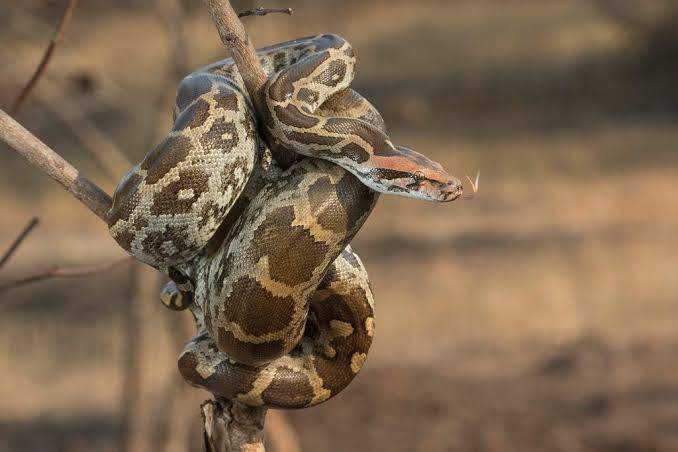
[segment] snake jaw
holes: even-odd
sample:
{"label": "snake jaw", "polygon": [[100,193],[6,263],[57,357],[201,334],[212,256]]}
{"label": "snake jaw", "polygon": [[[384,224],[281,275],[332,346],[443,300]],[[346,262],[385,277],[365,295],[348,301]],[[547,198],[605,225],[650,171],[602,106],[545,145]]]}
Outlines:
{"label": "snake jaw", "polygon": [[464,190],[462,182],[458,179],[454,178],[450,178],[447,182],[441,190],[440,188],[440,195],[437,200],[441,202],[450,202],[458,199],[463,196]]}

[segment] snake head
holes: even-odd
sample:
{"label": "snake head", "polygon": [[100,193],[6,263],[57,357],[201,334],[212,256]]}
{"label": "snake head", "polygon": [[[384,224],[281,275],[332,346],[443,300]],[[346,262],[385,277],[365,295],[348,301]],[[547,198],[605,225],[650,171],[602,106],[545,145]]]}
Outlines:
{"label": "snake head", "polygon": [[369,178],[373,181],[373,189],[386,194],[392,194],[430,201],[439,202],[448,202],[460,198],[463,194],[463,185],[460,180],[449,175],[441,165],[425,156],[407,148],[401,147],[394,147],[387,158],[381,158],[375,154],[374,159],[375,166],[368,171]]}

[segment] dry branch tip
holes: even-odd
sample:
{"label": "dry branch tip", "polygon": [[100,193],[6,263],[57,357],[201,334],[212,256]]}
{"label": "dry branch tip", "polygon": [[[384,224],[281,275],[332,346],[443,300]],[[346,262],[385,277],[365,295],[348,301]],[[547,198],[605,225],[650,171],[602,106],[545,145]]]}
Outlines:
{"label": "dry branch tip", "polygon": [[260,7],[255,8],[243,11],[238,13],[239,18],[251,16],[264,16],[269,14],[278,13],[282,14],[293,15],[294,13],[293,8],[265,8],[260,6]]}
{"label": "dry branch tip", "polygon": [[2,256],[0,259],[0,269],[6,264],[16,251],[19,247],[32,231],[39,223],[39,219],[37,217],[33,217],[25,226]]}
{"label": "dry branch tip", "polygon": [[74,277],[88,276],[108,271],[128,262],[132,262],[133,258],[130,256],[115,261],[102,264],[74,267],[68,267],[56,266],[39,273],[11,281],[0,284],[0,293],[25,285],[53,278]]}

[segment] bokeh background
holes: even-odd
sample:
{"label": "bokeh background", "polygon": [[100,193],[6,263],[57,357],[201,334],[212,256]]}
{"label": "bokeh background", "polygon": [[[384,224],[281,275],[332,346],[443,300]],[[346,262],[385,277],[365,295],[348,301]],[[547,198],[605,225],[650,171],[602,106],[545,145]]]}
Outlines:
{"label": "bokeh background", "polygon": [[[481,194],[475,201],[438,205],[384,196],[354,243],[370,272],[377,303],[377,336],[365,368],[348,390],[320,407],[270,416],[272,451],[295,451],[295,440],[306,451],[678,451],[678,330],[678,238],[678,6],[671,0],[286,1],[262,2],[263,7],[295,7],[296,15],[244,19],[257,47],[320,32],[336,32],[351,40],[359,60],[355,87],[381,109],[395,141],[438,159],[454,175],[482,171]],[[198,405],[208,394],[186,387],[178,378],[175,362],[182,345],[192,334],[189,316],[163,310],[156,295],[163,278],[142,266],[124,265],[108,272],[80,279],[58,279],[0,292],[0,451],[199,450],[201,437]],[[169,128],[172,98],[179,75],[226,56],[201,2],[184,2],[178,14],[173,0],[91,0],[81,2],[45,77],[16,118],[110,193],[126,169],[125,159],[138,162]],[[32,215],[42,222],[0,274],[0,283],[52,267],[104,263],[124,257],[95,216],[11,151],[0,146],[0,250],[5,248]],[[67,1],[10,0],[0,3],[0,106],[7,109],[37,64]],[[237,10],[260,5],[240,0]]]}

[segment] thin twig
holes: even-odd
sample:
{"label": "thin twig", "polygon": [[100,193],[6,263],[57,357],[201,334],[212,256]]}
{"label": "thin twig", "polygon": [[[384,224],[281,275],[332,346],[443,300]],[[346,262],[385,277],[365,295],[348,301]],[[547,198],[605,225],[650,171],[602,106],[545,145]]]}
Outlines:
{"label": "thin twig", "polygon": [[[91,113],[87,106],[75,104],[69,101],[65,101],[63,97],[63,88],[48,77],[44,77],[40,80],[42,89],[34,94],[39,102],[67,125],[73,135],[79,142],[96,160],[100,166],[115,183],[119,182],[120,177],[128,171],[132,164],[113,138],[105,131],[90,120]],[[16,64],[7,68],[13,78],[19,78],[24,71],[19,69],[21,65]],[[99,105],[106,100],[96,99]]]}
{"label": "thin twig", "polygon": [[[65,122],[79,142],[93,155],[104,170],[116,182],[132,165],[114,140],[104,131],[91,122],[87,114],[87,109],[64,101],[63,97],[59,95],[64,89],[43,76],[40,80],[44,89],[37,93],[39,100],[53,113]],[[11,67],[10,71],[19,72],[16,67]],[[37,78],[33,85],[37,83]]]}
{"label": "thin twig", "polygon": [[50,268],[43,272],[26,277],[0,284],[0,293],[25,285],[36,282],[54,278],[88,276],[108,271],[126,263],[132,262],[132,257],[126,257],[122,259],[102,264],[73,267],[63,267],[59,266]]}
{"label": "thin twig", "polygon": [[280,13],[290,15],[294,14],[293,8],[265,8],[260,6],[260,7],[255,8],[243,11],[237,14],[239,18],[250,16],[263,16],[274,13]]}
{"label": "thin twig", "polygon": [[0,269],[6,264],[21,244],[31,232],[38,224],[40,220],[36,217],[33,217],[27,224],[19,234],[14,241],[6,251],[0,259]]}
{"label": "thin twig", "polygon": [[13,116],[18,112],[24,102],[44,73],[51,58],[56,48],[63,39],[65,30],[69,22],[73,12],[79,0],[69,0],[65,10],[46,50],[40,62],[32,76],[13,103],[10,108],[10,112]]}
{"label": "thin twig", "polygon": [[23,127],[5,112],[0,109],[0,139],[24,157],[32,164],[54,179],[79,200],[102,220],[106,221],[108,211],[113,203],[111,197],[95,184],[88,179],[80,175],[78,170],[54,151]]}
{"label": "thin twig", "polygon": [[[81,103],[89,108],[82,111],[78,117],[84,117],[92,114],[93,108],[106,110],[119,108],[122,104],[129,105],[129,109],[138,112],[140,116],[147,115],[153,113],[152,105],[145,101],[143,96],[133,96],[128,90],[121,88],[108,73],[96,73],[96,90],[86,99],[82,99]],[[52,25],[47,25],[41,20],[23,10],[17,9],[10,20],[5,24],[13,34],[29,38],[36,32],[43,33],[48,29],[52,29]],[[60,54],[60,59],[66,67],[87,67],[90,62],[87,56],[77,52],[64,52]],[[12,54],[6,59],[7,63],[2,67],[10,69],[14,66],[19,65],[20,55],[13,49],[5,49]],[[41,79],[41,84],[50,79],[50,74],[48,70]],[[63,84],[64,80],[60,79],[58,83],[53,80],[52,85]],[[67,87],[61,85],[60,92],[64,93]]]}

